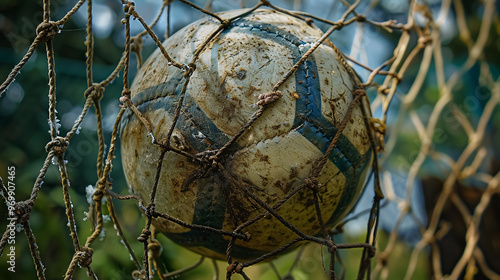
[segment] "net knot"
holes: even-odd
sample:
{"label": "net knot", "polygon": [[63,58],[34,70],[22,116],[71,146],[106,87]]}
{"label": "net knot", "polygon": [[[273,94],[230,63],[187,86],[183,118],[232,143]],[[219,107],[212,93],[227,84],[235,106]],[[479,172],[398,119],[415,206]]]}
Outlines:
{"label": "net knot", "polygon": [[150,203],[146,208],[146,210],[145,215],[149,217],[150,217],[154,216],[155,212],[155,205],[154,203]]}
{"label": "net knot", "polygon": [[101,201],[103,197],[104,193],[104,191],[100,188],[96,188],[96,190],[94,192],[93,197],[94,201]]}
{"label": "net knot", "polygon": [[421,48],[423,48],[427,46],[428,44],[432,42],[432,38],[429,36],[422,36],[418,38],[418,43]]}
{"label": "net knot", "polygon": [[223,19],[221,23],[221,27],[222,25],[224,29],[228,28],[230,26],[231,22],[231,21],[227,19]]}
{"label": "net knot", "polygon": [[46,42],[54,38],[54,37],[59,31],[59,27],[57,23],[53,21],[48,21],[50,22],[43,22],[38,25],[36,29],[36,34],[45,42]]}
{"label": "net knot", "polygon": [[17,215],[17,222],[23,224],[28,221],[30,217],[31,207],[28,203],[24,201],[20,201],[15,204],[15,212]]}
{"label": "net knot", "polygon": [[196,69],[196,65],[193,63],[188,63],[190,64],[185,64],[182,66],[184,71],[184,77],[188,77],[192,75],[192,74]]}
{"label": "net knot", "polygon": [[375,118],[373,117],[369,120],[375,131],[381,133],[381,134],[385,134],[387,126],[383,121],[378,118]]}
{"label": "net knot", "polygon": [[133,279],[136,280],[143,280],[147,279],[146,276],[146,271],[144,270],[134,270],[131,275],[132,275]]}
{"label": "net knot", "polygon": [[328,247],[328,252],[331,254],[335,254],[335,253],[337,250],[338,249],[336,244],[334,243],[332,242],[334,241],[329,240],[332,241],[328,243],[330,243]]}
{"label": "net knot", "polygon": [[365,22],[366,20],[366,16],[361,14],[358,14],[357,17],[357,21],[360,22]]}
{"label": "net knot", "polygon": [[385,142],[384,138],[386,133],[387,125],[381,120],[377,118],[372,118],[368,120],[370,121],[371,126],[375,132],[375,136],[376,144],[378,144],[376,148],[377,152],[383,151],[385,148]]}
{"label": "net knot", "polygon": [[119,102],[121,103],[120,107],[125,107],[125,108],[129,106],[130,106],[131,101],[130,98],[126,97],[127,96],[123,96],[119,98]]}
{"label": "net knot", "polygon": [[383,94],[381,95],[386,95],[391,91],[385,86],[383,85],[378,88],[378,93]]}
{"label": "net knot", "polygon": [[282,95],[281,92],[277,91],[273,92],[271,92],[259,95],[258,98],[259,101],[257,103],[258,106],[265,106],[276,101],[281,98]]}
{"label": "net knot", "polygon": [[306,20],[305,21],[307,25],[312,26],[312,25],[314,21],[312,18],[308,17],[304,19]]}
{"label": "net knot", "polygon": [[127,88],[124,88],[122,91],[122,96],[127,97],[129,100],[131,97],[131,90]]}
{"label": "net knot", "polygon": [[76,260],[81,267],[88,267],[92,262],[93,249],[89,247],[82,247],[81,250],[76,253]]}
{"label": "net knot", "polygon": [[48,143],[45,147],[45,149],[48,153],[49,152],[52,150],[53,150],[56,156],[62,156],[64,153],[67,147],[68,143],[63,137],[58,136],[53,140]]}
{"label": "net knot", "polygon": [[239,261],[233,261],[226,269],[229,274],[237,273],[241,273],[243,270],[244,266],[243,264],[238,262]]}
{"label": "net knot", "polygon": [[212,161],[217,160],[217,152],[220,150],[208,150],[195,154],[195,157],[201,161],[199,162],[207,163],[214,162]]}
{"label": "net knot", "polygon": [[95,101],[93,102],[98,102],[103,97],[104,87],[103,87],[99,84],[95,83],[84,92],[84,96],[86,99],[90,97]]}
{"label": "net knot", "polygon": [[143,229],[141,234],[137,239],[138,241],[142,243],[146,242],[150,235],[151,235],[151,231],[150,231],[147,229]]}
{"label": "net knot", "polygon": [[365,95],[366,93],[365,89],[359,88],[355,89],[354,90],[352,93],[354,95]]}
{"label": "net knot", "polygon": [[133,1],[129,1],[124,7],[124,12],[127,14],[132,14],[134,12],[135,8],[135,3]]}
{"label": "net knot", "polygon": [[375,257],[376,249],[374,246],[369,246],[367,252],[368,250],[368,256],[370,259]]}
{"label": "net knot", "polygon": [[307,186],[305,187],[313,188],[317,187],[318,183],[318,179],[316,177],[312,177],[310,178],[305,178],[304,180],[304,184]]}

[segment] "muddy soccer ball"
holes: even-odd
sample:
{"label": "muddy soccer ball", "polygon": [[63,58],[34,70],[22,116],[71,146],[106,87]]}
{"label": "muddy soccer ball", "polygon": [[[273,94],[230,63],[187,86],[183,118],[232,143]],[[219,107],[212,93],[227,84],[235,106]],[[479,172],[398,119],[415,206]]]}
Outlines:
{"label": "muddy soccer ball", "polygon": [[[282,97],[268,105],[261,116],[214,161],[211,157],[238,133],[258,109],[259,96],[273,91],[273,87],[324,33],[299,19],[271,10],[257,10],[234,21],[203,48],[195,62],[196,68],[186,85],[184,71],[170,65],[159,50],[152,54],[138,72],[131,88],[132,102],[151,124],[153,135],[158,142],[165,138],[173,122],[177,105],[182,96],[182,106],[169,143],[177,151],[168,151],[164,158],[155,200],[156,210],[191,224],[200,225],[231,232],[238,226],[265,212],[264,208],[246,194],[246,190],[271,207],[295,190],[309,177],[329,146],[353,99],[353,92],[358,80],[338,50],[327,39],[279,88]],[[346,127],[318,177],[319,204],[324,222],[330,229],[351,211],[360,195],[373,157],[362,106],[369,115],[370,110],[365,97],[361,102],[355,104]],[[127,109],[122,119],[120,132],[123,167],[131,192],[140,196],[147,203],[150,199],[161,149],[153,143],[147,129],[131,110]],[[231,251],[232,257],[240,261],[253,259],[283,246],[299,236],[272,215],[268,214],[241,230],[252,237],[249,241],[237,239]],[[214,232],[188,228],[162,218],[156,218],[152,223],[171,240],[197,253],[219,259],[225,259],[227,247],[231,237]],[[205,18],[186,27],[164,42],[163,46],[173,59],[182,64],[189,64],[198,49],[221,24],[214,18]],[[285,220],[304,233],[310,235],[322,235],[311,188],[302,188],[275,210]],[[229,19],[241,14],[243,10],[220,13],[221,18]]]}

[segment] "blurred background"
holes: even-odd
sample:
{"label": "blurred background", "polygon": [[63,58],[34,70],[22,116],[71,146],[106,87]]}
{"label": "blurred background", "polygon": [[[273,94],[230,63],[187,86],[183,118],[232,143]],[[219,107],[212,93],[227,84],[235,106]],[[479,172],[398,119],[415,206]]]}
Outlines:
{"label": "blurred background", "polygon": [[[403,106],[402,99],[412,89],[423,55],[421,51],[410,65],[396,91],[387,114],[388,135],[397,135],[388,144],[389,152],[381,155],[383,185],[388,199],[382,201],[378,247],[380,252],[392,244],[385,264],[390,274],[378,274],[378,278],[401,279],[406,275],[411,256],[422,235],[450,169],[431,156],[424,159],[416,177],[408,181],[411,166],[419,158],[422,142],[409,110],[425,125],[429,119],[441,93],[433,60],[413,104]],[[16,200],[27,199],[46,156],[45,144],[49,142],[47,61],[44,46],[40,45],[17,77],[0,99],[0,176],[6,181],[8,166],[16,166]],[[83,108],[85,100],[83,93],[87,89],[85,67],[86,3],[64,26],[54,40],[57,81],[57,110],[63,136],[70,129]],[[49,279],[59,279],[66,271],[74,251],[67,224],[58,168],[55,164],[49,168],[30,220]],[[457,107],[473,127],[477,126],[488,102],[493,99],[492,88],[485,80],[484,64],[475,63],[463,75],[453,89],[453,105],[444,108],[432,136],[432,148],[456,162],[471,140],[453,112]],[[85,221],[89,205],[86,189],[97,182],[96,164],[97,148],[96,119],[92,108],[83,122],[79,134],[74,137],[65,154],[71,185],[70,191],[79,233],[83,241],[90,233],[89,223]],[[0,5],[0,78],[2,82],[24,55],[35,36],[35,31],[43,16],[41,1],[1,0]],[[111,73],[122,55],[124,46],[123,5],[118,1],[94,0],[93,16],[95,41],[94,80],[100,82]],[[390,33],[382,28],[367,24],[353,24],[333,33],[330,39],[345,53],[373,69],[391,57],[401,35],[399,30]],[[92,267],[101,279],[132,279],[131,272],[136,269],[111,223],[107,221],[102,235],[96,243]],[[449,202],[439,220],[451,228],[440,237],[441,267],[443,274],[450,274],[466,245],[465,231],[467,227],[457,205]],[[444,79],[449,79],[469,58],[470,48],[462,42],[457,22],[457,9],[452,5],[440,27]],[[481,236],[478,243],[491,270],[500,274],[500,226],[498,194],[494,194],[481,221]],[[500,113],[495,105],[481,142],[483,156],[475,173],[497,174],[499,170]],[[408,21],[409,2],[390,0],[362,1],[356,10],[376,22],[395,20],[403,24]],[[276,0],[270,2],[284,9],[299,10],[333,21],[338,20],[346,9],[342,1],[326,0]],[[369,182],[364,195],[351,217],[356,217],[343,227],[343,233],[335,236],[336,243],[364,242],[368,214],[358,215],[370,209],[373,198],[373,182]],[[133,200],[115,203],[124,232],[138,257],[142,258],[142,244],[135,241],[146,221]],[[319,245],[308,245],[291,273],[294,279],[320,279],[325,275],[322,260],[327,255]],[[0,260],[0,272],[7,277],[32,280],[36,274],[23,231],[16,235],[16,274],[7,273],[6,250]],[[489,76],[498,82],[500,59],[500,26],[497,1],[488,37],[481,53],[488,66]],[[159,239],[163,246],[161,266],[168,272],[196,263],[200,256],[179,247],[160,235]],[[120,75],[105,91],[102,101],[106,141],[109,145],[110,135],[118,110],[123,83]],[[467,210],[473,213],[488,185],[487,181],[470,176],[456,183],[456,193]],[[202,17],[202,13],[174,0],[170,7],[170,34]],[[462,6],[470,36],[474,39],[479,35],[485,9],[482,1],[463,1]],[[413,279],[431,279],[434,272],[430,259],[432,249],[427,245],[418,256]],[[341,251],[342,261],[346,279],[353,279],[357,273],[362,250],[354,249]],[[128,194],[118,149],[111,176],[114,192]],[[136,2],[136,10],[148,23],[153,21],[161,6],[161,1],[145,0]],[[77,1],[53,0],[51,4],[52,20],[61,19]],[[206,259],[198,269],[181,274],[181,279],[198,279],[214,273],[211,262]],[[261,279],[278,279],[270,264],[248,268],[249,276]],[[299,249],[273,262],[283,276],[292,265]],[[214,12],[240,8],[240,1],[214,1],[211,6]],[[374,103],[374,116],[382,119],[383,113],[376,88],[368,88],[369,97]],[[427,5],[432,16],[437,19],[441,15],[442,1],[430,0],[420,2]],[[152,39],[146,35],[142,52],[144,59],[156,48]],[[154,29],[161,39],[166,32],[167,19],[165,14]],[[0,206],[0,230],[5,228],[8,215],[6,206]],[[354,66],[363,81],[367,81],[370,71]],[[138,21],[132,21],[131,30],[133,35],[143,30]],[[488,279],[493,274],[483,275],[479,268],[473,276],[477,279]],[[131,55],[132,78],[136,70],[136,55]],[[74,279],[85,279],[85,270],[79,269]],[[418,44],[416,35],[409,40],[409,50]],[[425,18],[416,16],[417,25],[425,26]],[[224,274],[226,264],[219,262],[219,273]],[[251,7],[259,1],[244,1],[245,7]],[[374,84],[382,84],[385,77],[376,77]],[[207,3],[203,1],[191,1],[202,8]],[[410,207],[409,214],[399,215],[404,208]],[[315,22],[324,31],[330,26]],[[471,156],[466,165],[471,165],[475,157]],[[460,277],[466,277],[465,269]]]}

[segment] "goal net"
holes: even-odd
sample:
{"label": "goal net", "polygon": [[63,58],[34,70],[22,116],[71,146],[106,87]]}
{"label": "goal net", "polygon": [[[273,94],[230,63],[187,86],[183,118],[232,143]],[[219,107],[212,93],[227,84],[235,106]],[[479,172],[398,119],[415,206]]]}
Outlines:
{"label": "goal net", "polygon": [[[109,279],[225,279],[500,279],[500,257],[498,209],[500,173],[498,139],[500,88],[499,70],[500,23],[496,1],[338,1],[320,0],[232,1],[228,0],[99,1],[42,1],[0,3],[0,68],[1,192],[4,203],[1,212],[0,268],[7,279],[22,278]],[[175,132],[185,114],[191,110],[186,88],[195,83],[204,51],[215,49],[214,42],[242,18],[265,14],[260,8],[316,29],[326,35],[315,37],[282,73],[262,67],[261,75],[277,77],[271,91],[256,95],[236,131],[214,145],[202,131],[192,136],[207,145],[196,153],[188,149]],[[230,157],[241,139],[263,119],[272,119],[278,103],[303,99],[298,89],[287,96],[282,90],[291,76],[321,74],[311,62],[324,46],[331,48],[353,84],[345,85],[352,94],[326,143],[317,162],[300,163],[311,172],[278,200],[247,181],[238,181],[219,158]],[[226,197],[243,196],[258,213],[245,220],[237,219],[238,205],[226,201],[231,226],[224,228],[185,219],[178,213],[163,211],[157,192],[163,174],[176,172],[165,157],[174,154],[200,166],[182,185],[184,192],[191,182],[203,180],[216,169],[227,190]],[[322,197],[321,173],[344,145],[350,121],[359,120],[366,131],[366,158],[371,158],[364,192],[354,209],[338,223],[323,222],[326,209],[334,203]],[[166,68],[181,72],[171,110],[172,125],[166,126],[164,135],[157,133],[162,126],[137,103],[132,80],[153,65],[146,59],[154,53],[166,61]],[[141,162],[154,166],[146,197],[129,191],[133,171],[125,167],[127,159],[122,159],[125,118],[134,118],[147,145],[159,155],[141,154]],[[190,251],[163,235],[159,218],[201,236],[218,236],[225,242],[221,253],[206,253],[205,248],[199,250],[205,257]],[[272,218],[293,238],[259,255],[243,243],[253,238],[245,230]],[[169,52],[162,42],[179,30],[202,18],[215,27],[209,33],[202,24],[191,25],[193,33],[205,34],[186,56]],[[319,221],[317,234],[309,233],[283,209],[296,197],[307,193],[313,221]],[[225,73],[214,87],[245,79],[250,72]],[[294,43],[293,38],[270,25],[251,26],[247,29],[255,28]],[[268,62],[278,66],[281,54],[272,54]],[[188,49],[191,43],[179,40],[180,48]],[[301,124],[293,127],[304,135]],[[270,199],[263,199],[258,193],[264,192]],[[350,157],[346,168],[354,168]],[[237,51],[227,55],[241,58]],[[154,78],[147,72],[145,80]]]}

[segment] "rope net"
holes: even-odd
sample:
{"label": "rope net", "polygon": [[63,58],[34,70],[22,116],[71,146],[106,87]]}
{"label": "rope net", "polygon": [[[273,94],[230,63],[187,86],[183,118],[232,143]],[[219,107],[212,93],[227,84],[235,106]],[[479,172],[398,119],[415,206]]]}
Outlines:
{"label": "rope net", "polygon": [[[93,1],[78,1],[61,19],[53,20],[54,6],[59,4],[44,0],[42,17],[30,46],[18,64],[13,67],[0,88],[2,99],[19,86],[16,77],[24,83],[36,83],[20,73],[44,46],[48,68],[48,99],[49,140],[45,147],[46,153],[32,187],[24,198],[18,193],[14,202],[9,192],[12,173],[2,174],[1,185],[8,215],[16,218],[17,228],[24,232],[32,261],[18,266],[27,267],[41,280],[65,274],[63,278],[170,279],[182,276],[187,278],[226,279],[309,279],[319,276],[330,279],[392,279],[433,278],[500,279],[500,254],[496,213],[500,175],[495,141],[498,115],[495,110],[500,100],[500,83],[496,58],[500,26],[494,0],[466,5],[459,0],[434,3],[412,1],[392,7],[390,1],[335,1],[326,5],[328,17],[321,17],[305,12],[312,1],[280,1],[287,10],[270,1],[240,1],[236,16],[228,17],[214,13],[228,8],[215,1],[163,1],[157,17],[144,18],[140,3],[125,1],[109,6],[120,10],[122,53],[107,72],[98,68],[95,61],[105,61],[106,45],[96,40],[94,16],[96,5]],[[202,52],[210,47],[221,33],[241,18],[256,12],[261,7],[321,28],[325,35],[315,41],[275,83],[272,91],[259,95],[255,100],[254,110],[237,132],[217,149],[191,153],[171,144],[176,141],[174,129],[185,106],[183,99]],[[340,122],[310,174],[279,200],[265,201],[248,182],[240,182],[228,171],[221,158],[229,153],[239,138],[261,118],[268,118],[273,106],[285,98],[279,88],[323,45],[331,45],[355,82],[351,89],[353,95]],[[171,154],[176,154],[197,163],[201,173],[194,173],[189,180],[196,181],[215,169],[227,184],[228,192],[239,192],[258,209],[258,214],[247,220],[234,223],[230,230],[192,223],[160,210],[156,196],[161,173],[172,169],[163,160]],[[341,136],[356,109],[361,112],[367,135],[369,151],[374,157],[365,193],[355,211],[332,229],[323,222],[321,186],[318,179],[330,155],[341,143]],[[143,61],[143,44],[145,48],[158,49],[168,66],[182,71],[181,86],[172,121],[165,135],[157,135],[159,124],[151,121],[131,95],[130,80]],[[55,100],[78,93],[56,90],[56,73],[63,75],[65,70],[57,68],[58,60],[54,45],[74,17],[86,18],[85,39],[85,86],[80,92],[81,111],[74,115],[67,133],[62,134]],[[120,124],[126,114],[136,118],[159,156],[155,161],[155,179],[147,198],[127,192],[122,172],[112,172],[113,166],[120,165],[117,153]],[[170,36],[171,25],[186,25],[186,19],[171,11],[180,5],[208,19],[218,27],[196,47],[190,61],[185,63],[167,51],[159,38]],[[225,237],[227,242],[221,262],[187,253],[158,233],[153,220],[165,219],[185,229]],[[247,234],[246,228],[271,216],[295,236],[291,241],[262,255],[245,260],[234,257],[233,245],[256,238]],[[308,194],[321,234],[308,234],[284,217],[279,208],[299,192]],[[89,118],[92,106],[95,116],[94,129],[97,133],[96,158],[68,156],[71,148],[76,149],[82,123]],[[58,236],[70,237],[71,245],[60,250],[71,250],[71,259],[59,259],[56,266],[49,252],[58,249],[58,244],[39,243],[47,233],[40,221],[49,227],[58,227]],[[53,215],[43,204],[49,195],[63,198],[56,210],[64,209],[68,227],[63,230],[62,221],[44,222]],[[98,181],[90,182],[88,174],[71,178],[77,164],[92,162]],[[58,166],[59,189],[41,188],[44,181],[50,178],[51,163]],[[0,244],[0,253],[5,256],[10,247],[9,237],[14,231],[7,222]],[[105,257],[116,251],[130,256],[124,263]],[[21,119],[7,119],[2,130],[6,134],[7,125],[19,125]],[[166,22],[165,34],[159,34],[161,20]],[[295,247],[299,249],[277,259],[278,255]],[[105,100],[117,109],[108,114]],[[401,9],[390,18],[383,11]],[[105,230],[117,232],[117,237],[104,236]],[[84,215],[76,210],[87,206],[91,206]],[[132,22],[142,30],[133,34]],[[342,36],[352,38],[352,42],[342,42]],[[138,232],[138,220],[146,223]],[[137,218],[138,208],[142,210],[143,218]],[[23,246],[18,235],[16,246]],[[87,190],[87,201],[81,196]],[[106,243],[119,243],[116,248]],[[17,253],[25,261],[28,256]],[[371,102],[371,109],[362,106]]]}

